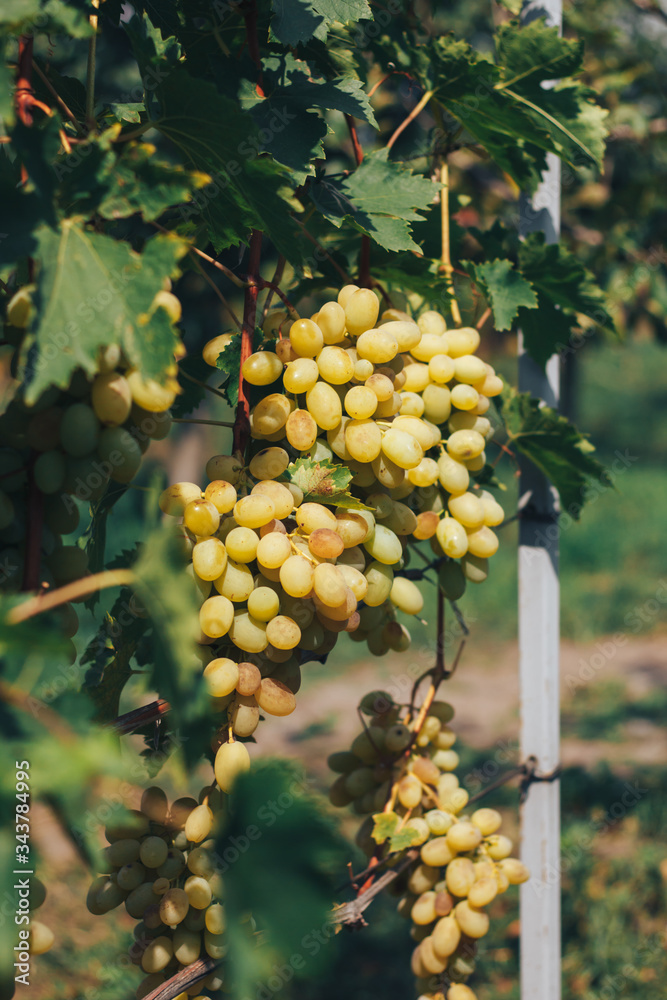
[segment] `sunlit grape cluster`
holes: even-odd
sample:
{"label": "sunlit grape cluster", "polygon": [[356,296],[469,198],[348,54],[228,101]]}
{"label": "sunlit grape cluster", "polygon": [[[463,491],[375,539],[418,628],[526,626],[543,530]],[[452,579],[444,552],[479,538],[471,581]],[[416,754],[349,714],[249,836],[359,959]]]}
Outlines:
{"label": "sunlit grape cluster", "polygon": [[[95,375],[78,368],[65,392],[52,385],[34,404],[28,406],[20,387],[0,417],[0,558],[3,588],[20,590],[25,574],[27,533],[39,531],[39,525],[27,523],[31,506],[43,512],[39,583],[50,587],[63,585],[86,575],[89,561],[85,550],[74,544],[63,544],[62,537],[76,531],[80,517],[76,499],[91,502],[100,498],[110,481],[129,483],[139,471],[143,454],[152,440],[164,439],[172,422],[168,412],[176,396],[175,366],[165,386],[143,378],[139,371],[130,367],[119,346],[112,344],[99,350]],[[29,287],[17,292],[7,305],[6,333],[18,352],[28,324],[31,308]],[[78,631],[77,614],[70,603],[58,611],[64,634],[70,638]],[[158,293],[156,306],[169,311],[173,319],[180,311],[180,303],[169,291]],[[36,505],[30,501],[30,493],[36,491],[39,498]]]}
{"label": "sunlit grape cluster", "polygon": [[[334,806],[351,805],[357,814],[367,816],[357,835],[357,842],[367,855],[400,857],[406,847],[419,848],[420,858],[396,881],[401,895],[397,911],[412,922],[411,936],[417,943],[411,959],[418,995],[432,999],[445,993],[447,1000],[475,1000],[475,993],[463,983],[473,973],[476,941],[487,933],[490,924],[486,907],[511,885],[523,882],[530,876],[522,862],[511,857],[512,841],[499,832],[502,820],[498,811],[489,808],[467,809],[469,796],[454,773],[460,759],[453,747],[456,737],[449,724],[454,714],[451,704],[434,700],[425,713],[417,713],[412,720],[384,692],[373,692],[362,700],[360,707],[370,720],[346,752],[332,754],[328,766],[338,775],[329,792]],[[392,846],[392,838],[399,836],[401,846]],[[380,823],[389,824],[384,832]]]}
{"label": "sunlit grape cluster", "polygon": [[[216,818],[222,807],[222,795],[215,786],[203,788],[198,801],[188,797],[177,799],[170,804],[164,791],[156,785],[143,791],[140,810],[128,811],[107,826],[105,832],[109,846],[103,850],[98,870],[103,873],[90,885],[86,904],[90,912],[99,916],[123,904],[129,915],[138,921],[129,951],[130,960],[147,974],[135,993],[139,1000],[150,993],[164,982],[202,957],[220,961],[226,953],[222,879],[215,866],[212,836]],[[220,990],[222,980],[217,970],[196,984],[198,1000],[208,1000],[204,993]]]}
{"label": "sunlit grape cluster", "polygon": [[[429,539],[437,556],[460,561],[443,573],[441,585],[454,599],[464,591],[466,579],[479,583],[487,574],[487,561],[498,549],[498,538],[492,529],[503,521],[503,510],[490,493],[478,490],[473,480],[486,466],[485,446],[494,430],[486,414],[492,397],[500,393],[504,385],[491,366],[476,356],[481,337],[474,327],[449,329],[439,312],[425,311],[415,320],[393,307],[381,313],[375,292],[349,284],[341,289],[337,301],[328,301],[309,319],[290,320],[284,313],[269,314],[264,328],[267,339],[278,334],[274,349],[260,349],[243,362],[242,373],[247,383],[267,390],[250,411],[251,437],[281,445],[293,454],[344,463],[353,473],[352,484],[360,498],[374,507],[385,497],[378,520],[398,523],[401,535],[413,535],[419,540]],[[204,357],[213,364],[226,336],[207,344]],[[394,509],[387,501],[406,502]]]}

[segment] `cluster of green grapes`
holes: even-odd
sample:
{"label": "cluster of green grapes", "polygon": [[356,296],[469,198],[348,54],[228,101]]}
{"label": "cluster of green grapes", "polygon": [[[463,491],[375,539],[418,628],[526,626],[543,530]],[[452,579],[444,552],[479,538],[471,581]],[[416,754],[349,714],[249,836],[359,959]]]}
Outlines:
{"label": "cluster of green grapes", "polygon": [[[118,345],[111,345],[99,350],[96,374],[90,376],[80,368],[74,374],[67,390],[63,391],[54,386],[46,390],[34,404],[28,406],[20,387],[0,417],[0,586],[11,590],[21,588],[25,570],[25,544],[30,490],[40,491],[43,514],[39,583],[57,587],[86,575],[87,552],[76,545],[63,544],[62,537],[77,529],[80,511],[75,500],[93,501],[101,496],[110,480],[128,484],[137,473],[150,440],[163,440],[172,424],[168,411],[178,391],[175,365],[164,386],[143,377],[138,370],[130,368]],[[15,349],[13,367],[30,318],[30,288],[23,288],[7,303],[6,332]],[[174,320],[180,313],[180,304],[174,295],[164,290],[157,297],[156,307],[166,309]],[[70,604],[59,612],[65,634],[70,638],[77,632],[77,614]]]}
{"label": "cluster of green grapes", "polygon": [[470,478],[486,467],[485,445],[494,432],[487,414],[491,397],[500,394],[504,385],[491,366],[475,355],[481,337],[475,328],[449,329],[442,315],[434,311],[423,312],[416,321],[397,309],[388,309],[379,316],[380,305],[375,292],[349,284],[311,318],[288,321],[283,312],[269,316],[264,326],[267,337],[279,329],[274,351],[260,349],[243,363],[242,374],[250,385],[273,388],[254,407],[250,415],[252,438],[288,445],[297,453],[343,462],[354,472],[352,481],[363,499],[381,493],[396,501],[406,500],[416,512],[439,516],[421,518],[419,538],[432,538],[436,553],[461,562],[458,585],[450,571],[452,588],[462,590],[466,578],[479,582],[486,574],[486,560],[497,551],[498,541],[492,529],[503,521],[503,510],[490,494],[471,491]]}
{"label": "cluster of green grapes", "polygon": [[[135,992],[138,1000],[150,993],[171,977],[204,956],[220,961],[225,955],[225,912],[221,901],[223,892],[222,879],[216,868],[213,836],[216,817],[222,808],[222,793],[214,786],[203,788],[198,799],[183,797],[170,803],[161,787],[153,786],[144,790],[140,810],[129,810],[107,826],[105,833],[109,846],[104,849],[98,870],[103,873],[90,885],[86,905],[92,914],[101,915],[123,904],[128,914],[138,921],[129,953],[131,961],[147,974]],[[220,990],[222,980],[217,970],[175,998],[181,1000],[194,996],[208,1000],[204,993]]]}
{"label": "cluster of green grapes", "polygon": [[[329,759],[330,768],[339,775],[330,789],[331,802],[338,807],[352,804],[355,813],[366,816],[356,840],[368,856],[385,857],[408,846],[420,848],[420,858],[397,879],[394,886],[401,895],[397,911],[412,922],[411,936],[417,943],[411,960],[419,996],[431,1000],[442,997],[445,984],[447,1000],[475,1000],[475,993],[463,982],[473,973],[476,941],[487,933],[490,920],[485,908],[511,885],[526,881],[530,875],[520,860],[510,857],[513,845],[509,838],[498,832],[502,821],[498,811],[486,807],[467,812],[468,794],[454,773],[460,759],[453,747],[456,737],[449,725],[454,713],[450,704],[437,700],[411,722],[384,692],[374,692],[363,699],[360,708],[371,719],[346,752],[333,754]],[[394,825],[391,834],[381,832],[380,821]],[[400,848],[392,847],[391,838],[401,835]]]}

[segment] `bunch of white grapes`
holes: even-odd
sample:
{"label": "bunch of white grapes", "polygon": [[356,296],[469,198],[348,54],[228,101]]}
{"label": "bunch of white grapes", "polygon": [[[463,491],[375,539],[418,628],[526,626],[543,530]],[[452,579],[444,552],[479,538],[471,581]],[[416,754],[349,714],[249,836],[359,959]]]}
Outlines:
{"label": "bunch of white grapes", "polygon": [[367,855],[386,856],[392,850],[386,841],[381,853],[372,835],[378,819],[396,819],[395,831],[408,835],[410,844],[420,849],[420,857],[396,883],[402,892],[397,911],[412,922],[411,936],[417,943],[411,960],[419,996],[433,1000],[446,994],[447,1000],[476,1000],[473,991],[462,982],[473,973],[476,941],[487,933],[490,924],[486,907],[511,885],[526,881],[530,873],[518,859],[511,857],[512,840],[498,832],[503,818],[495,809],[483,808],[467,811],[468,794],[454,773],[460,759],[453,747],[456,737],[449,725],[454,713],[450,704],[434,700],[420,724],[401,721],[402,712],[384,692],[373,692],[362,700],[360,708],[371,719],[346,752],[332,754],[328,766],[339,775],[330,789],[330,799],[335,806],[351,805],[358,815],[368,815],[357,834],[357,842]]}
{"label": "bunch of white grapes", "polygon": [[[222,795],[215,786],[205,787],[197,799],[186,797],[177,799],[170,804],[164,791],[157,785],[144,790],[140,810],[128,810],[107,826],[105,832],[109,846],[104,849],[98,869],[102,874],[90,885],[86,907],[95,915],[105,914],[123,904],[128,914],[138,922],[129,951],[130,960],[147,974],[136,990],[137,1000],[149,994],[167,980],[201,958],[223,959],[226,951],[222,880],[215,861],[213,834],[216,816],[222,808]],[[201,1000],[208,1000],[204,993],[218,991],[223,984],[218,969],[175,999],[183,1000],[196,995]]]}
{"label": "bunch of white grapes", "polygon": [[[52,387],[46,390],[34,404],[27,406],[20,386],[0,417],[0,561],[5,589],[21,589],[25,568],[25,545],[27,532],[35,529],[28,524],[29,490],[38,490],[43,514],[39,583],[57,587],[86,575],[88,567],[87,553],[77,545],[63,544],[62,537],[77,529],[80,511],[75,500],[94,501],[100,497],[111,480],[128,484],[139,471],[143,455],[152,440],[163,440],[172,425],[169,411],[178,390],[175,362],[164,386],[143,377],[139,371],[130,367],[120,348],[114,344],[99,349],[96,374],[90,376],[80,368],[74,373],[67,391]],[[17,354],[31,314],[30,290],[27,286],[16,293],[7,305],[6,327]],[[77,632],[78,620],[73,605],[65,605],[59,613],[64,633],[69,639]],[[165,309],[174,320],[180,316],[180,304],[174,295],[164,290],[156,298],[156,308]]]}
{"label": "bunch of white grapes", "polygon": [[[241,373],[247,382],[266,391],[250,412],[251,437],[279,444],[293,454],[344,463],[353,473],[352,484],[364,501],[406,501],[391,520],[420,540],[429,538],[436,555],[457,561],[442,573],[441,586],[453,600],[464,591],[466,579],[479,583],[487,574],[487,561],[498,549],[498,539],[493,529],[504,521],[503,509],[491,495],[470,483],[486,464],[485,445],[494,432],[487,414],[491,399],[502,391],[503,383],[491,366],[475,355],[481,341],[477,330],[470,327],[449,329],[441,313],[427,310],[416,321],[396,308],[382,312],[375,292],[347,284],[311,318],[292,321],[283,313],[269,314],[263,328],[267,338],[279,334],[274,350],[260,349],[244,362]],[[207,344],[203,355],[212,366],[230,338],[224,334]],[[419,523],[406,529],[405,508],[417,515]]]}

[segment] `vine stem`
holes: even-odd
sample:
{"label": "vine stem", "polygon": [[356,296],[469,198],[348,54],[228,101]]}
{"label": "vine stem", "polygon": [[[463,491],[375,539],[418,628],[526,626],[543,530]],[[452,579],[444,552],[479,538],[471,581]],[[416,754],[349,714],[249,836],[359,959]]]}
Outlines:
{"label": "vine stem", "polygon": [[107,570],[82,578],[57,589],[36,596],[11,609],[6,616],[6,622],[12,625],[19,624],[39,614],[59,606],[65,603],[109,587],[129,585],[136,581],[134,571],[127,569]]}
{"label": "vine stem", "polygon": [[391,149],[398,138],[413,120],[417,117],[430,101],[433,96],[433,91],[427,90],[418,103],[394,132],[387,143],[387,149]]}
{"label": "vine stem", "polygon": [[442,186],[440,194],[441,210],[441,264],[439,268],[440,273],[444,275],[446,288],[450,298],[450,310],[454,324],[459,328],[462,324],[461,315],[456,297],[453,279],[454,270],[451,261],[450,236],[449,193],[449,166],[446,157],[441,161],[440,172],[440,178]]}
{"label": "vine stem", "polygon": [[210,959],[198,959],[198,960],[174,975],[144,997],[144,1000],[172,1000],[187,991],[187,989],[211,973],[216,967],[217,963]]}
{"label": "vine stem", "polygon": [[286,262],[286,258],[282,255],[279,255],[274,273],[263,308],[262,315],[263,321],[266,317],[274,294],[282,279]]}
{"label": "vine stem", "polygon": [[[85,107],[86,119],[88,126],[91,131],[95,128],[96,123],[94,114],[95,102],[96,47],[97,43],[98,14],[91,14],[89,20],[93,33],[89,41],[86,77],[86,105]],[[100,0],[92,0],[92,6],[99,10]]]}
{"label": "vine stem", "polygon": [[491,307],[487,307],[479,319],[476,324],[476,329],[480,332],[492,314]]}
{"label": "vine stem", "polygon": [[84,132],[84,130],[69,107],[55,89],[46,75],[41,69],[33,57],[32,63],[32,67],[51,94],[56,102],[63,112],[70,120],[77,131],[81,136]]}
{"label": "vine stem", "polygon": [[170,711],[171,706],[166,700],[160,699],[121,715],[107,725],[115,730],[120,735],[126,735],[131,733],[145,725],[159,720]]}
{"label": "vine stem", "polygon": [[250,238],[249,265],[248,269],[250,281],[244,292],[244,308],[238,390],[238,401],[233,436],[233,451],[244,463],[246,448],[250,432],[249,415],[249,403],[245,390],[242,368],[245,361],[252,353],[258,298],[260,287],[260,270],[262,239],[262,231],[253,230]]}

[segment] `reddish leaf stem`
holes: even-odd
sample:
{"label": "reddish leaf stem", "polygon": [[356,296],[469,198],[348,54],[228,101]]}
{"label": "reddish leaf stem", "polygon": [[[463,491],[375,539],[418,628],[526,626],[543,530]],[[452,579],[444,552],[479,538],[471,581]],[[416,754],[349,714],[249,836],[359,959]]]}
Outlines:
{"label": "reddish leaf stem", "polygon": [[258,79],[256,87],[256,91],[259,97],[265,97],[263,85],[263,76],[257,29],[257,7],[256,0],[249,0],[244,11],[244,16],[246,32],[246,37],[249,53],[258,71]]}
{"label": "reddish leaf stem", "polygon": [[244,382],[241,372],[243,364],[252,352],[257,308],[257,301],[261,283],[260,278],[260,269],[262,238],[262,231],[252,230],[250,242],[248,277],[250,281],[244,292],[244,310],[239,377],[239,393],[233,437],[233,450],[243,462],[250,432],[249,415],[249,402],[246,396]]}

